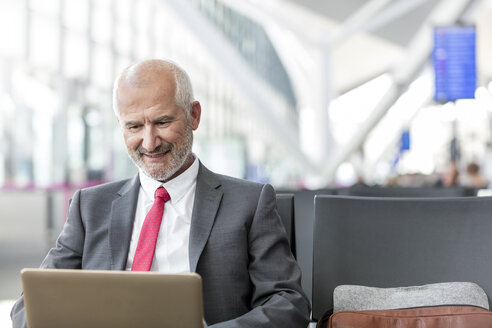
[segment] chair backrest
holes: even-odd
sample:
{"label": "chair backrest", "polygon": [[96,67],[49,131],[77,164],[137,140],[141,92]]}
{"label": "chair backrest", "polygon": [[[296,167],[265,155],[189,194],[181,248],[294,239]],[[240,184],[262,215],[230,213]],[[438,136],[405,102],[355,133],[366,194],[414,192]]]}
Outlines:
{"label": "chair backrest", "polygon": [[463,197],[476,196],[478,189],[466,187],[352,187],[350,188],[341,188],[336,191],[338,195],[373,197]]}
{"label": "chair backrest", "polygon": [[464,281],[474,282],[483,288],[488,295],[489,301],[492,294],[492,197],[428,198],[382,198],[339,196],[315,196],[314,258],[313,263],[313,318],[318,319],[325,311],[333,308],[333,291],[336,286],[344,284],[362,285],[376,287],[399,287],[420,285],[441,282]]}
{"label": "chair backrest", "polygon": [[276,191],[279,193],[289,193],[294,195],[294,211],[296,250],[296,258],[302,272],[302,276],[301,280],[302,286],[310,301],[312,297],[313,248],[314,207],[314,199],[315,195],[322,194],[332,195],[336,193],[334,189],[321,189],[319,190],[292,190]]}
{"label": "chair backrest", "polygon": [[292,253],[296,258],[296,249],[295,232],[294,209],[294,194],[276,194],[277,205],[277,209],[285,229],[288,237]]}

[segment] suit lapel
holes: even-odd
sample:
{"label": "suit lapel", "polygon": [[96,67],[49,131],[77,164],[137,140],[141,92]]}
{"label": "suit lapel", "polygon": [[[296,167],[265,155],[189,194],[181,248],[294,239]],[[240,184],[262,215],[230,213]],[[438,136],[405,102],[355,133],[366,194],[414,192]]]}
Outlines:
{"label": "suit lapel", "polygon": [[199,258],[206,244],[210,234],[223,194],[218,188],[220,186],[220,182],[215,175],[200,163],[200,166],[197,178],[197,182],[190,230],[189,253],[190,271],[195,272]]}
{"label": "suit lapel", "polygon": [[134,178],[130,180],[122,187],[118,193],[119,197],[112,202],[111,219],[109,230],[110,245],[112,258],[111,265],[111,270],[124,270],[126,265],[133,227],[134,218],[135,214],[139,191],[140,184],[138,174]]}

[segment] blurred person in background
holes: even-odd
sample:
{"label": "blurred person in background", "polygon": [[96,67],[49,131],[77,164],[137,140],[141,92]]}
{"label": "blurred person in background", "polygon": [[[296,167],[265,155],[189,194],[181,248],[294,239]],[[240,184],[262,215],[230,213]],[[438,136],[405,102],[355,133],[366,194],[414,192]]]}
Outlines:
{"label": "blurred person in background", "polygon": [[458,186],[459,176],[459,172],[457,164],[455,161],[451,161],[448,165],[446,169],[440,176],[436,182],[435,185],[437,187],[453,187]]}
{"label": "blurred person in background", "polygon": [[460,183],[462,186],[469,187],[484,189],[488,187],[488,182],[482,175],[480,171],[480,167],[477,163],[473,162],[470,162],[466,167],[466,174],[462,175],[460,179]]}
{"label": "blurred person in background", "polygon": [[[291,253],[287,237],[276,209],[275,190],[270,186],[219,175],[208,170],[192,152],[193,132],[200,124],[201,104],[194,100],[189,76],[173,62],[159,60],[147,60],[126,68],[117,79],[114,86],[114,108],[129,155],[140,171],[135,177],[76,191],[72,198],[66,223],[56,243],[41,264],[41,268],[156,271],[170,273],[195,272],[201,275],[203,283],[204,315],[207,325],[215,327],[308,327],[310,304],[300,286],[301,272]],[[146,268],[142,268],[139,251],[148,211],[152,212],[159,201],[164,214],[159,214],[158,233]],[[14,328],[26,327],[24,305],[22,296],[14,306],[11,313]]]}

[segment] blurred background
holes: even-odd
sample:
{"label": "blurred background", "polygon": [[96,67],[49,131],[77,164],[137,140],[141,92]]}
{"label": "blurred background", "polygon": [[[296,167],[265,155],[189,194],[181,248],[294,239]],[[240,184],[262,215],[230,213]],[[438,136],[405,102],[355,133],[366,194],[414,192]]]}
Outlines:
{"label": "blurred background", "polygon": [[492,178],[492,0],[182,0],[0,0],[0,300],[17,299],[21,289],[18,273],[21,267],[37,267],[63,225],[68,200],[75,189],[133,175],[137,172],[128,157],[112,109],[112,83],[118,73],[133,62],[147,58],[166,58],[178,62],[190,75],[197,100],[202,103],[202,122],[195,135],[194,151],[204,164],[216,172],[272,184],[278,189],[310,189],[344,187],[355,185],[402,186],[444,186],[461,185],[487,188]]}

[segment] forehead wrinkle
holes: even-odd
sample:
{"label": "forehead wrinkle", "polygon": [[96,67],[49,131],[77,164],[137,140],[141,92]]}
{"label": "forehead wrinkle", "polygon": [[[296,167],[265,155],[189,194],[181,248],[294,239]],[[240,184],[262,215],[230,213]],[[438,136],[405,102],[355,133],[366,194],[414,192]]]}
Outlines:
{"label": "forehead wrinkle", "polygon": [[175,90],[174,86],[170,87],[169,83],[157,83],[157,81],[147,79],[145,80],[139,79],[138,86],[130,85],[125,82],[120,85],[117,96],[118,101],[122,107],[126,107],[132,111],[136,111],[150,109],[155,109],[161,106],[167,107],[176,105],[175,104],[174,94]]}

